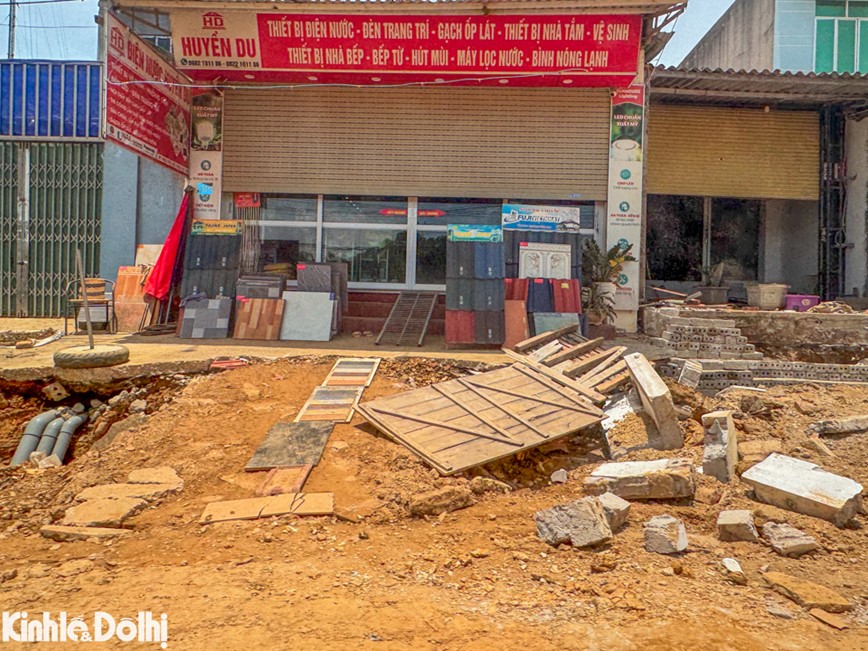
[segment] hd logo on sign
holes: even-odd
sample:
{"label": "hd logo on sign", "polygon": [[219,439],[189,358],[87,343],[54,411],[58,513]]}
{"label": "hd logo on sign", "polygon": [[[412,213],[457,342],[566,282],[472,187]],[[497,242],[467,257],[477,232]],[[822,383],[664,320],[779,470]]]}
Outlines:
{"label": "hd logo on sign", "polygon": [[135,618],[125,617],[118,619],[108,613],[101,611],[94,612],[90,621],[86,621],[82,616],[69,617],[65,611],[58,612],[56,616],[49,612],[34,616],[25,611],[2,612],[2,631],[0,631],[0,642],[53,643],[78,643],[133,642],[158,644],[164,650],[168,645],[168,618],[164,612],[157,617],[149,611],[140,611]]}

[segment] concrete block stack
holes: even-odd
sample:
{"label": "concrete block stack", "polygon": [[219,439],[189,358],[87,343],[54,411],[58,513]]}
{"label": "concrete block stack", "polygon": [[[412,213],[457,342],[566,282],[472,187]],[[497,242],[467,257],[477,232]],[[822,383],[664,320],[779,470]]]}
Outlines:
{"label": "concrete block stack", "polygon": [[732,320],[692,318],[665,316],[666,325],[661,337],[651,338],[653,344],[670,348],[681,358],[742,360],[758,360],[763,358],[762,353],[756,351]]}

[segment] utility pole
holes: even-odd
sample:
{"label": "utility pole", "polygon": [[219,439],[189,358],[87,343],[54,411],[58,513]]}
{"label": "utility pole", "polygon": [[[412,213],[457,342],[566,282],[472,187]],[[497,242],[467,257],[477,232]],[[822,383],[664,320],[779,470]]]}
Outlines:
{"label": "utility pole", "polygon": [[9,0],[9,18],[8,41],[7,59],[13,59],[15,55],[15,41],[16,21],[17,3],[13,0]]}

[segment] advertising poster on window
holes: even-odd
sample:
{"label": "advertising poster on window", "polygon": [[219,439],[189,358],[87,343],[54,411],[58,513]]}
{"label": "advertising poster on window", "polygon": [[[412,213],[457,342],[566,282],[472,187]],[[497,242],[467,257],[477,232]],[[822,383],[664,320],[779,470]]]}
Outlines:
{"label": "advertising poster on window", "polygon": [[448,241],[453,242],[502,242],[503,238],[502,227],[493,225],[467,225],[449,224],[447,228]]}
{"label": "advertising poster on window", "polygon": [[107,17],[105,124],[105,138],[185,176],[188,172],[190,136],[189,132],[191,93],[188,87],[189,80],[169,64],[147,44],[135,35],[110,12]]}
{"label": "advertising poster on window", "polygon": [[194,187],[194,215],[196,219],[215,220],[220,218],[222,187],[222,157],[223,99],[221,95],[215,92],[208,91],[193,95],[191,109],[191,145],[189,177]]}
{"label": "advertising poster on window", "polygon": [[581,226],[582,210],[577,206],[554,206],[536,205],[504,204],[502,210],[502,225],[505,230],[526,230],[557,231],[561,224],[578,230]]}
{"label": "advertising poster on window", "polygon": [[[616,90],[612,98],[608,199],[607,249],[618,246],[621,251],[614,257],[621,258],[627,256],[640,257],[642,226],[645,88],[641,85],[635,85],[624,89]],[[635,312],[639,308],[640,274],[643,262],[639,260],[632,262],[623,262],[623,268],[616,281],[615,309],[619,312]],[[635,329],[635,316],[619,315],[619,326]]]}
{"label": "advertising poster on window", "polygon": [[420,82],[475,84],[483,82],[521,86],[593,87],[628,86],[637,73],[642,20],[640,15],[373,15],[366,11],[355,14],[304,14],[180,9],[171,12],[172,36],[176,65],[198,80],[277,81],[327,83],[379,84]]}

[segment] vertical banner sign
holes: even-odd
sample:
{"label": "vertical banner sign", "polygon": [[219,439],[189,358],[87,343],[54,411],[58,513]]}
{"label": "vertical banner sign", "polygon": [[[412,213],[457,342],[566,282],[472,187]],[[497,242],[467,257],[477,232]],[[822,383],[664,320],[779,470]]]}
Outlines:
{"label": "vertical banner sign", "polygon": [[189,135],[190,99],[189,80],[175,69],[147,44],[132,33],[121,21],[109,13],[107,18],[105,138],[186,176],[189,165]]}
{"label": "vertical banner sign", "polygon": [[194,218],[204,220],[216,220],[221,218],[222,172],[223,97],[216,92],[209,91],[194,95],[192,99],[191,116],[192,133],[189,178],[194,187]]}
{"label": "vertical banner sign", "polygon": [[[644,106],[645,94],[644,85],[634,85],[627,88],[615,90],[612,98],[608,198],[607,249],[617,245],[624,250],[632,244],[631,256],[641,258],[643,187]],[[639,303],[640,275],[644,261],[640,259],[636,262],[625,262],[619,278],[615,299],[615,309],[619,312],[637,312]],[[625,327],[627,316],[622,316],[618,324]],[[635,315],[630,318],[632,326],[627,329],[635,329]]]}

